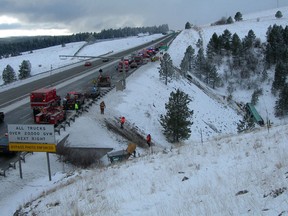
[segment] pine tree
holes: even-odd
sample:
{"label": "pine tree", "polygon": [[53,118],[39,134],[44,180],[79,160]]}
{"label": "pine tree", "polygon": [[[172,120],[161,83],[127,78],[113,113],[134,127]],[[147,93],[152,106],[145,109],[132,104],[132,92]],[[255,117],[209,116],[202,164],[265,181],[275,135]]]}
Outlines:
{"label": "pine tree", "polygon": [[231,49],[232,34],[231,33],[228,29],[225,29],[222,35],[220,36],[222,36],[223,48],[228,51],[232,50]]}
{"label": "pine tree", "polygon": [[250,49],[245,51],[243,57],[243,61],[246,63],[242,66],[245,67],[248,73],[247,74],[247,78],[249,78],[251,73],[252,72],[256,73],[258,68],[257,66],[259,66],[259,60],[257,56],[256,55],[256,54],[253,49]]}
{"label": "pine tree", "polygon": [[221,82],[221,80],[218,73],[217,72],[216,66],[208,62],[206,64],[206,75],[207,73],[206,79],[208,84],[212,86],[212,87],[214,90],[216,86],[220,86]]}
{"label": "pine tree", "polygon": [[239,37],[235,32],[232,36],[231,47],[231,51],[233,62],[233,69],[238,69],[242,66],[242,62],[241,58],[243,54],[242,52],[243,48],[242,47],[242,43]]}
{"label": "pine tree", "polygon": [[258,102],[259,100],[259,96],[263,95],[263,90],[261,89],[258,89],[254,90],[254,91],[251,98],[251,104],[255,106]]}
{"label": "pine tree", "polygon": [[184,76],[186,77],[188,71],[191,72],[194,67],[195,57],[195,50],[191,47],[193,46],[189,45],[186,50],[183,58],[180,65],[181,70]]}
{"label": "pine tree", "polygon": [[243,40],[242,45],[243,45],[243,49],[245,50],[253,48],[254,45],[256,41],[256,36],[253,30],[249,30],[248,34],[247,35]]}
{"label": "pine tree", "polygon": [[198,78],[202,79],[202,74],[203,74],[205,70],[204,70],[206,62],[205,55],[204,57],[204,52],[202,48],[201,47],[198,51],[197,56],[196,54],[195,65],[195,74]]}
{"label": "pine tree", "polygon": [[285,84],[283,88],[281,89],[278,100],[277,99],[276,104],[274,108],[275,112],[275,116],[278,117],[286,116],[288,113],[288,84]]}
{"label": "pine tree", "polygon": [[169,54],[167,53],[166,52],[163,56],[162,60],[161,58],[159,74],[160,78],[161,79],[165,80],[165,85],[167,85],[169,80],[169,77],[172,81],[174,74],[174,70],[172,60]]}
{"label": "pine tree", "polygon": [[219,46],[219,39],[217,33],[214,32],[207,45],[207,57],[209,58],[210,53],[218,53],[220,47]]}
{"label": "pine tree", "polygon": [[279,19],[283,17],[283,16],[281,11],[277,11],[275,15],[275,17]]}
{"label": "pine tree", "polygon": [[268,73],[266,68],[264,68],[262,72],[261,82],[263,82],[267,80],[268,78]]}
{"label": "pine tree", "polygon": [[234,18],[236,22],[241,21],[243,20],[242,15],[240,12],[237,12],[234,17]]}
{"label": "pine tree", "polygon": [[168,141],[172,142],[173,143],[181,141],[179,140],[184,140],[189,138],[191,134],[191,131],[190,126],[194,123],[189,119],[191,119],[193,115],[193,111],[189,110],[188,104],[192,101],[191,100],[188,94],[186,94],[178,89],[177,88],[176,92],[172,92],[170,93],[169,102],[165,104],[166,111],[167,111],[166,115],[161,115],[160,118],[160,123],[164,129],[163,132]]}
{"label": "pine tree", "polygon": [[188,22],[186,22],[185,27],[185,29],[191,29],[192,25]]}
{"label": "pine tree", "polygon": [[273,25],[273,27],[269,27],[266,33],[267,41],[266,49],[265,52],[265,56],[268,67],[269,66],[272,64],[276,64],[280,61],[287,61],[287,59],[285,59],[287,50],[288,43],[285,43],[285,35],[284,33],[285,31],[282,26]]}
{"label": "pine tree", "polygon": [[202,39],[198,39],[196,45],[196,47],[200,49],[201,48],[203,48],[203,40]]}
{"label": "pine tree", "polygon": [[21,80],[25,79],[31,76],[31,64],[29,60],[23,60],[23,61],[19,67],[19,71],[18,78]]}
{"label": "pine tree", "polygon": [[234,22],[231,16],[229,16],[226,22],[228,24],[232,24]]}
{"label": "pine tree", "polygon": [[283,39],[286,46],[288,45],[288,26],[287,24],[283,31],[283,35],[282,33],[283,36]]}
{"label": "pine tree", "polygon": [[222,56],[220,54],[220,45],[218,35],[215,33],[213,33],[212,38],[211,36],[209,43],[208,41],[206,52],[207,60],[214,63],[218,65],[220,65],[222,60]]}
{"label": "pine tree", "polygon": [[284,87],[284,86],[286,82],[286,78],[288,71],[288,64],[281,62],[280,62],[276,65],[275,69],[274,80],[272,84],[272,93],[274,94],[279,90]]}
{"label": "pine tree", "polygon": [[4,84],[8,84],[13,82],[17,80],[16,78],[16,74],[13,68],[8,64],[5,69],[4,69],[2,74],[2,78],[4,82]]}

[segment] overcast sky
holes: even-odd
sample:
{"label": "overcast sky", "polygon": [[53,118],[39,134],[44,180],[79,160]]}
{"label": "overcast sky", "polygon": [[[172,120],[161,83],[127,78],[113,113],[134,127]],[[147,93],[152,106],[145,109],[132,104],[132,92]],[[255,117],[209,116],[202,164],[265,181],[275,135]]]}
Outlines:
{"label": "overcast sky", "polygon": [[183,29],[187,21],[194,24],[199,25],[211,23],[223,17],[233,16],[239,10],[242,14],[269,9],[286,6],[288,5],[288,0],[243,0],[239,1],[235,0],[157,0],[153,1],[133,0],[34,0],[0,0],[1,5],[0,10],[0,37],[24,35],[50,35],[69,34],[81,32],[98,32],[104,29],[126,27],[156,26],[164,24],[168,24],[170,29],[176,30]]}

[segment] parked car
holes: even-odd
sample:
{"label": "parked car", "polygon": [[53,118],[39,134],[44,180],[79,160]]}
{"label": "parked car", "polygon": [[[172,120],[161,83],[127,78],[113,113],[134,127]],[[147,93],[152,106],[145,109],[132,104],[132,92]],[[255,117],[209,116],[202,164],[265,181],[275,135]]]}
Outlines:
{"label": "parked car", "polygon": [[90,61],[86,61],[84,65],[85,66],[92,66],[92,63]]}
{"label": "parked car", "polygon": [[101,94],[100,88],[98,88],[98,87],[94,85],[93,87],[86,91],[84,95],[85,95],[85,98],[94,99],[96,99],[99,95],[100,97],[100,92]]}
{"label": "parked car", "polygon": [[103,57],[102,62],[107,62],[111,59],[107,58],[104,58]]}
{"label": "parked car", "polygon": [[9,148],[9,143],[8,136],[6,133],[5,136],[0,136],[0,154],[7,155],[12,155],[16,154],[16,152],[10,151]]}
{"label": "parked car", "polygon": [[134,61],[130,64],[130,68],[137,68],[138,66],[138,64]]}

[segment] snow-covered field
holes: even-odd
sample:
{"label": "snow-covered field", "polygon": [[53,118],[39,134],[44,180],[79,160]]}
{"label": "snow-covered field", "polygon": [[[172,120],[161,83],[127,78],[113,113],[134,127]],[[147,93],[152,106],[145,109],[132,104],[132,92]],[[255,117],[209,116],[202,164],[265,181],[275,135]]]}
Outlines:
{"label": "snow-covered field", "polygon": [[[76,52],[78,56],[99,56],[111,52],[116,53],[124,50],[130,48],[143,44],[159,38],[164,36],[161,34],[154,34],[154,35],[138,37],[127,37],[129,38],[111,40],[95,43],[91,45],[87,45],[82,49],[81,49],[87,42],[78,42],[65,44],[65,48],[60,45],[38,50],[33,50],[32,53],[28,52],[16,57],[0,59],[0,72],[1,70],[0,85],[3,85],[2,73],[5,68],[8,64],[13,68],[16,74],[20,73],[19,72],[19,67],[24,60],[29,60],[31,64],[31,75],[38,75],[46,72],[47,73],[60,71],[56,69],[62,67],[69,65],[79,63],[84,64],[85,58],[67,57],[67,58],[59,56],[66,55],[74,55]],[[11,84],[15,86],[15,83]]]}
{"label": "snow-covered field", "polygon": [[[274,125],[269,131],[265,128],[258,128],[253,132],[245,134],[237,134],[236,123],[243,118],[226,104],[216,102],[186,80],[173,81],[166,86],[158,79],[159,62],[154,62],[143,66],[127,79],[127,87],[123,92],[114,90],[103,98],[106,104],[105,115],[100,115],[99,103],[90,108],[89,113],[85,113],[56,138],[59,139],[69,133],[69,141],[71,145],[90,145],[98,147],[108,146],[117,149],[125,149],[128,142],[104,128],[103,120],[124,115],[129,122],[142,130],[146,134],[150,133],[155,144],[153,155],[146,149],[135,149],[142,155],[125,162],[109,165],[107,158],[103,158],[103,165],[85,170],[74,169],[69,165],[60,163],[54,155],[50,156],[52,175],[52,181],[48,182],[48,174],[45,153],[36,153],[26,158],[26,163],[22,164],[23,180],[18,177],[18,170],[9,170],[6,178],[1,177],[0,203],[1,215],[12,215],[19,206],[23,206],[28,215],[170,215],[288,215],[288,201],[287,180],[288,176],[287,129],[285,122],[273,118]],[[167,142],[162,134],[159,119],[160,114],[164,114],[170,93],[178,88],[189,94],[192,100],[189,106],[194,112],[191,138],[175,146]],[[266,31],[269,25],[277,24],[284,19],[288,8],[283,8],[284,17],[278,21],[273,17],[276,11],[270,11],[256,15],[261,18],[253,22],[253,15],[249,16],[249,24],[245,21],[225,26],[220,26],[220,31],[213,27],[221,35],[226,27],[232,32],[242,32],[245,36],[251,28],[259,38]],[[199,33],[192,30],[184,30],[174,41],[168,51],[175,65],[179,66],[188,45],[194,46],[199,37]],[[260,114],[273,113],[269,105],[274,103],[269,94],[264,94],[259,102]],[[201,30],[202,37],[207,37],[206,44],[213,32],[206,27]],[[246,92],[246,97],[250,99],[251,92]],[[253,24],[258,25],[257,29],[253,29]]]}

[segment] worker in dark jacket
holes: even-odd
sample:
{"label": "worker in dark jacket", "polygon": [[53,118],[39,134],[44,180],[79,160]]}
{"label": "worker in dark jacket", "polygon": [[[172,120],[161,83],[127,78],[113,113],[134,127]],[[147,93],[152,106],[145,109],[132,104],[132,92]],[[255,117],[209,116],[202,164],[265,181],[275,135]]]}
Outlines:
{"label": "worker in dark jacket", "polygon": [[106,106],[103,100],[100,104],[100,108],[101,114],[104,114],[104,110]]}

